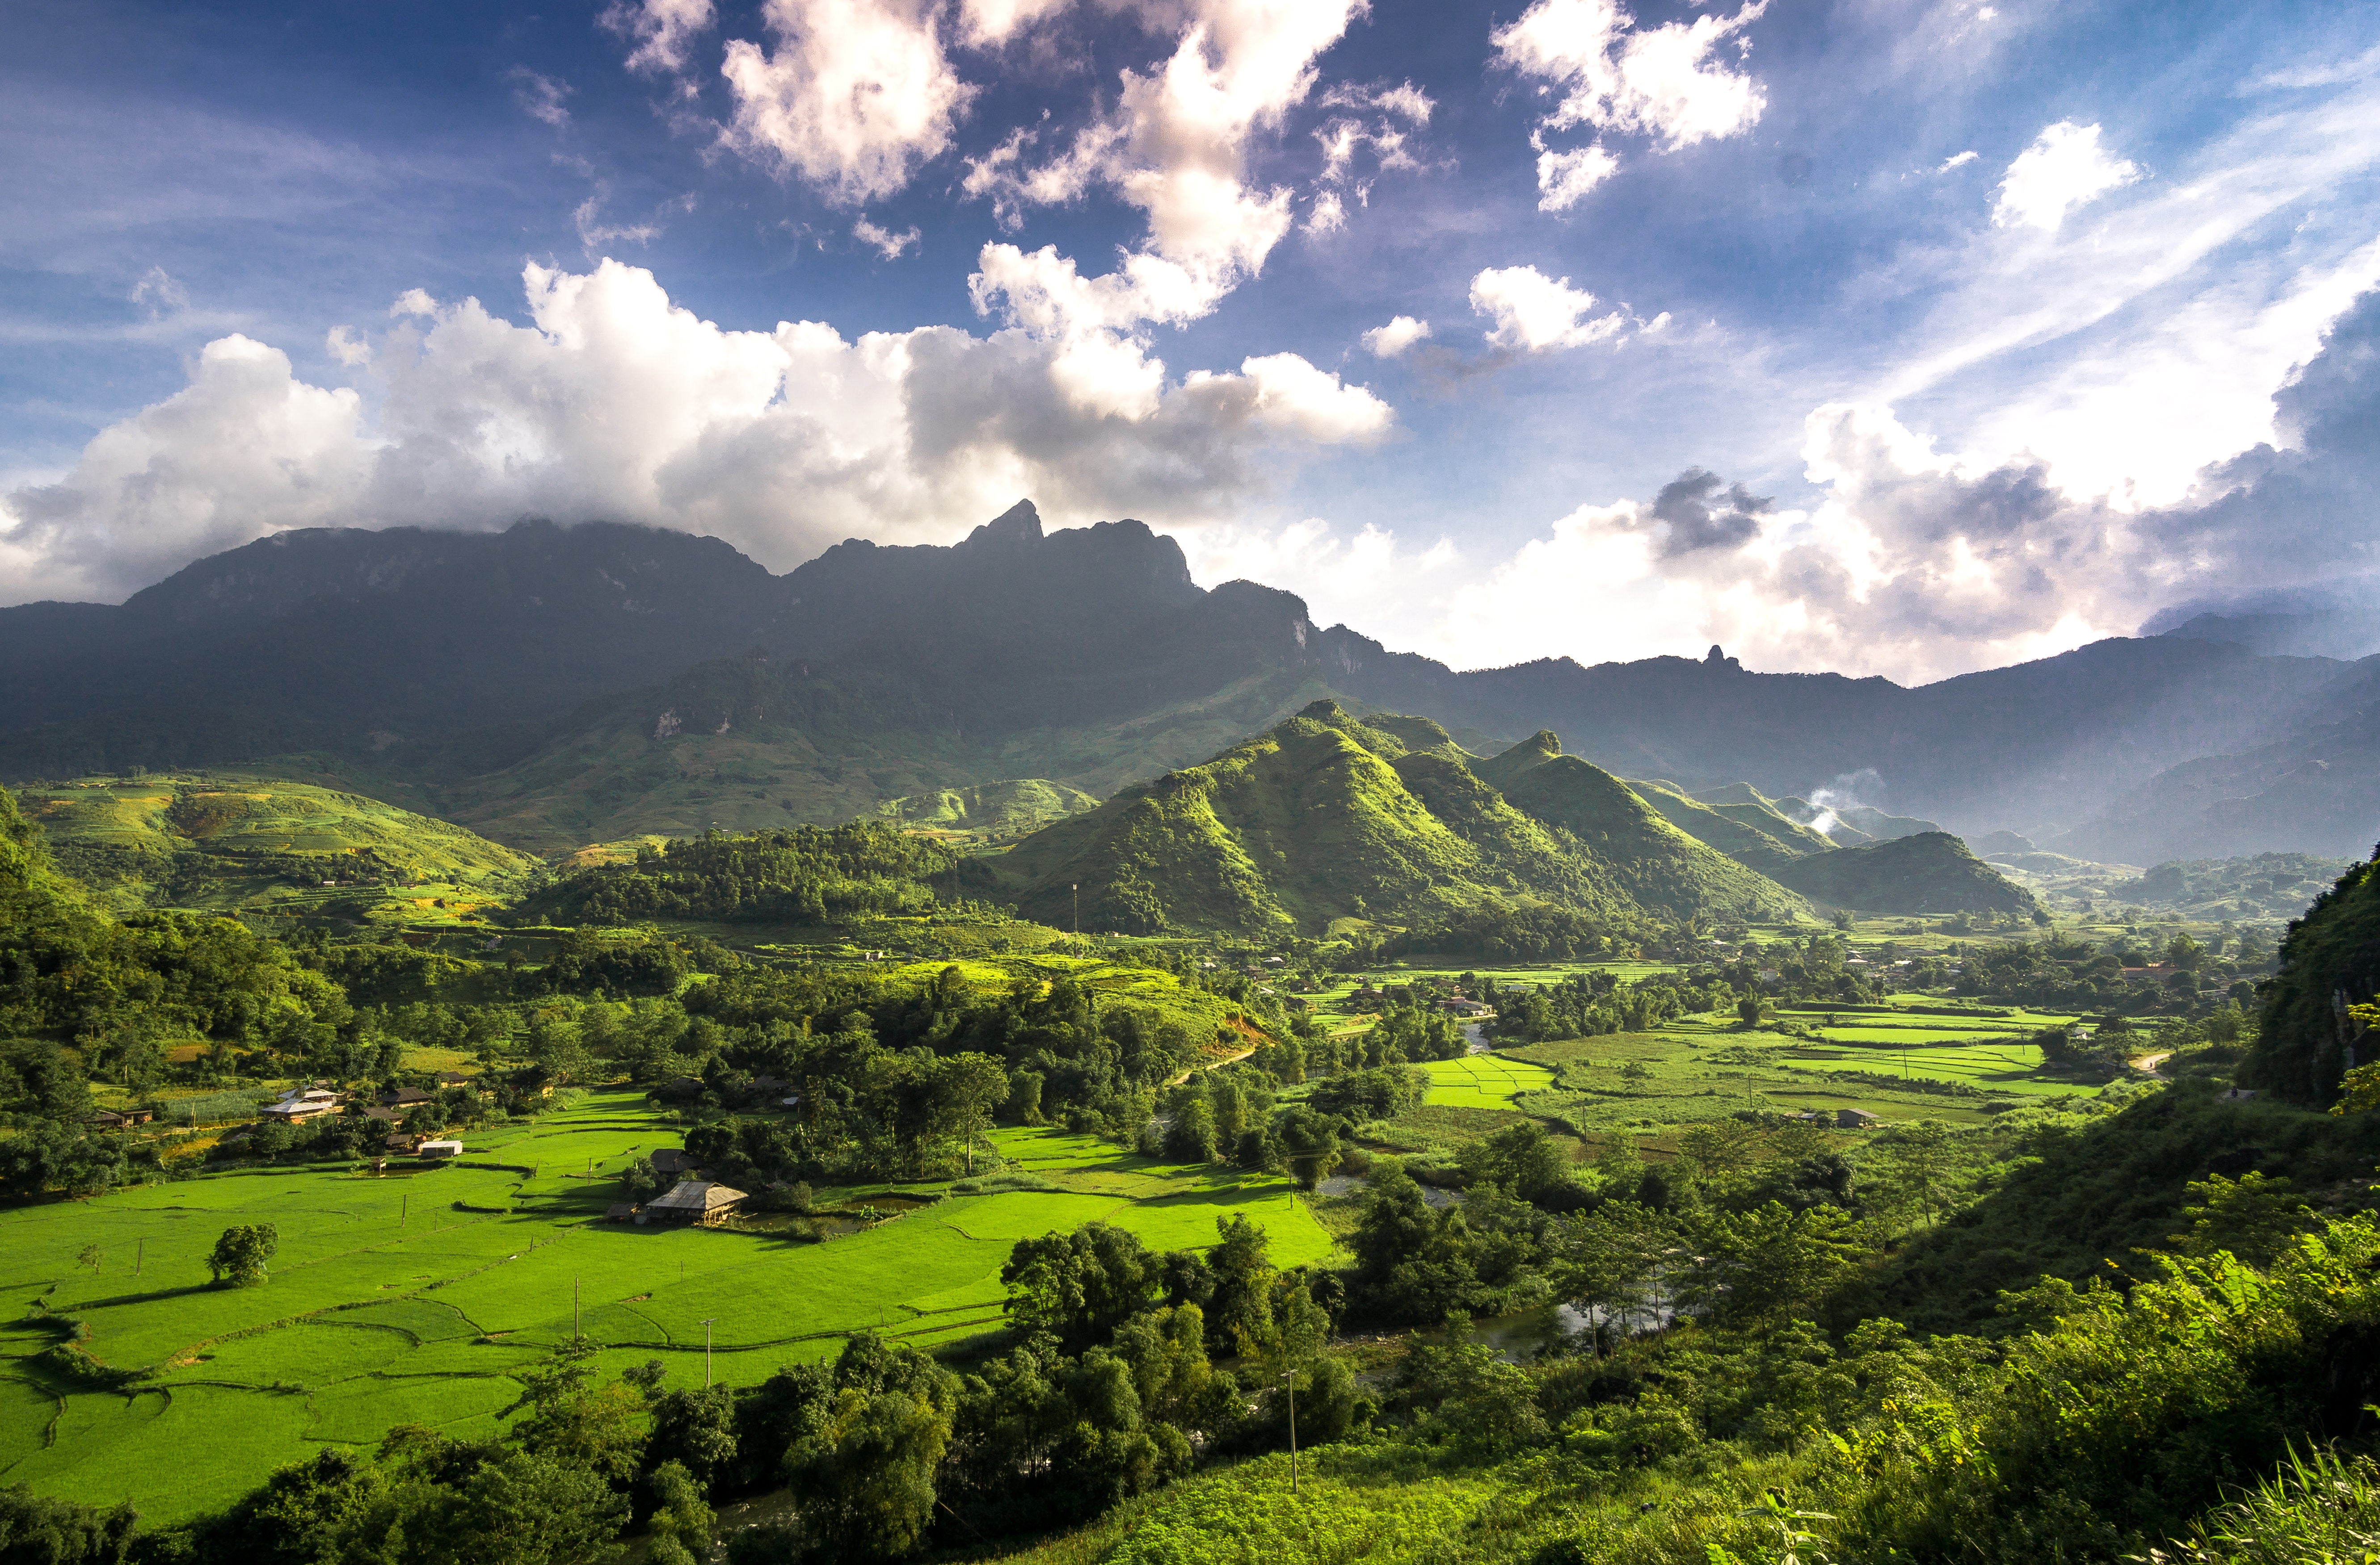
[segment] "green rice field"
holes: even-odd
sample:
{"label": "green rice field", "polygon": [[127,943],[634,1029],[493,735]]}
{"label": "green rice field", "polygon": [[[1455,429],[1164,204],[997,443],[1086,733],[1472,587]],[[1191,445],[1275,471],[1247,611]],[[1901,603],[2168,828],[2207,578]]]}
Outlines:
{"label": "green rice field", "polygon": [[1520,1094],[1545,1089],[1555,1085],[1555,1071],[1546,1066],[1494,1054],[1474,1054],[1458,1060],[1427,1062],[1421,1066],[1432,1081],[1424,1101],[1430,1106],[1484,1109],[1512,1109]]}
{"label": "green rice field", "polygon": [[[1002,1154],[1062,1188],[952,1196],[941,1187],[895,1187],[928,1203],[875,1226],[822,1244],[766,1231],[643,1227],[601,1220],[629,1160],[678,1140],[632,1093],[596,1093],[530,1125],[473,1134],[456,1164],[375,1178],[346,1169],[256,1168],[14,1210],[0,1218],[0,1275],[18,1304],[0,1338],[0,1481],[95,1504],[128,1498],[154,1523],[217,1509],[321,1444],[370,1446],[397,1423],[422,1423],[455,1435],[491,1434],[519,1392],[518,1375],[572,1339],[575,1316],[605,1373],[659,1358],[673,1386],[757,1383],[785,1363],[832,1355],[849,1334],[872,1329],[925,1346],[964,1340],[1002,1323],[999,1269],[1016,1240],[1104,1219],[1168,1250],[1211,1245],[1218,1216],[1243,1212],[1265,1228],[1279,1265],[1322,1260],[1333,1244],[1284,1179],[1212,1168],[1169,1168],[1083,1135],[1020,1128],[993,1133]],[[227,1225],[270,1221],[281,1236],[269,1283],[250,1290],[210,1287],[204,1257]],[[87,1324],[86,1351],[108,1368],[140,1372],[120,1390],[73,1380],[39,1356],[62,1338],[57,1316]],[[89,1245],[102,1252],[96,1268],[76,1258]]]}

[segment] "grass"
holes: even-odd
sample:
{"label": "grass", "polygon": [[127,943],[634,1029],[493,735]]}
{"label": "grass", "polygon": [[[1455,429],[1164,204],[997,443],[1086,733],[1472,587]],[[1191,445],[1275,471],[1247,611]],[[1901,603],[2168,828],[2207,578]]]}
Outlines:
{"label": "grass", "polygon": [[[1324,1260],[1333,1243],[1284,1179],[1218,1169],[1169,1167],[1067,1132],[1009,1127],[993,1133],[1002,1155],[1056,1188],[946,1197],[941,1186],[874,1186],[931,1202],[844,1238],[805,1244],[771,1232],[635,1227],[599,1221],[627,1160],[678,1139],[630,1093],[595,1092],[537,1122],[471,1134],[459,1162],[407,1177],[364,1177],[342,1169],[256,1168],[127,1189],[98,1199],[21,1207],[0,1216],[0,1276],[19,1298],[89,1325],[88,1349],[105,1365],[146,1373],[120,1392],[63,1381],[36,1359],[57,1337],[37,1320],[0,1330],[0,1482],[95,1503],[128,1498],[154,1523],[215,1509],[322,1443],[370,1446],[396,1423],[422,1422],[459,1434],[492,1433],[518,1392],[517,1377],[572,1337],[574,1313],[607,1373],[659,1358],[677,1386],[702,1383],[706,1320],[711,1323],[710,1374],[725,1384],[755,1384],[784,1363],[832,1355],[850,1333],[873,1329],[931,1347],[1001,1326],[1000,1268],[1016,1240],[1099,1219],[1130,1230],[1159,1249],[1211,1245],[1219,1215],[1244,1212],[1266,1229],[1280,1265]],[[267,1285],[240,1291],[209,1287],[204,1257],[225,1226],[272,1221],[281,1237]],[[75,1260],[86,1244],[103,1252],[97,1270]]]}

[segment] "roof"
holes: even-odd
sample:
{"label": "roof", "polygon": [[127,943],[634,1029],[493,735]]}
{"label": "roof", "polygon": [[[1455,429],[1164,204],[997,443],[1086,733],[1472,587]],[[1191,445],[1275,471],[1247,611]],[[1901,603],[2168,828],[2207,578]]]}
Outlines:
{"label": "roof", "polygon": [[449,1071],[438,1073],[435,1078],[441,1085],[466,1085],[472,1079],[461,1073]]}
{"label": "roof", "polygon": [[666,1194],[646,1204],[647,1211],[662,1211],[704,1213],[718,1210],[746,1199],[747,1194],[720,1183],[688,1180],[680,1183]]}
{"label": "roof", "polygon": [[434,1095],[417,1088],[407,1087],[382,1094],[377,1101],[383,1106],[408,1105],[431,1101]]}
{"label": "roof", "polygon": [[698,1168],[698,1159],[692,1154],[682,1149],[663,1148],[653,1151],[649,1159],[655,1171],[667,1173],[693,1171]]}
{"label": "roof", "polygon": [[606,1220],[624,1220],[634,1216],[637,1209],[635,1204],[627,1202],[618,1202],[609,1205],[605,1215]]}
{"label": "roof", "polygon": [[392,1124],[400,1123],[403,1116],[392,1108],[374,1107],[364,1111],[364,1118]]}

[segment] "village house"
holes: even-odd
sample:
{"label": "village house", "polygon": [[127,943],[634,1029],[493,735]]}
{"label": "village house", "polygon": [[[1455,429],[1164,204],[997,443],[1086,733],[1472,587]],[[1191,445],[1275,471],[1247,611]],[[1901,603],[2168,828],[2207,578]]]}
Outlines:
{"label": "village house", "polygon": [[416,1148],[417,1155],[425,1159],[441,1159],[459,1157],[465,1149],[462,1141],[452,1139],[422,1140]]}
{"label": "village house", "polygon": [[280,1098],[261,1110],[262,1117],[286,1123],[302,1122],[337,1111],[341,1105],[339,1096],[326,1087],[292,1088]]}
{"label": "village house", "polygon": [[698,1179],[702,1177],[702,1171],[695,1156],[682,1149],[662,1147],[650,1154],[649,1160],[655,1172],[687,1179]]}
{"label": "village house", "polygon": [[154,1110],[143,1109],[131,1109],[120,1111],[102,1110],[91,1116],[87,1122],[96,1129],[122,1129],[149,1123],[154,1117]]}
{"label": "village house", "polygon": [[640,1222],[656,1219],[666,1221],[684,1221],[706,1226],[715,1224],[729,1216],[735,1207],[747,1198],[747,1194],[721,1183],[685,1179],[666,1194],[645,1205],[638,1219]]}
{"label": "village house", "polygon": [[382,1094],[375,1100],[381,1108],[400,1110],[434,1101],[434,1095],[418,1088],[405,1087]]}

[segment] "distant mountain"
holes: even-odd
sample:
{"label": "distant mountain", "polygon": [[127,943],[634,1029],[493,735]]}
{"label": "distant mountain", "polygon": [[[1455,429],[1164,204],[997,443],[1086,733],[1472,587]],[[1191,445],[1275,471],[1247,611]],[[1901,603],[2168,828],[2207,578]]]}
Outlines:
{"label": "distant mountain", "polygon": [[2155,774],[2044,846],[2079,856],[2153,865],[2166,859],[2303,852],[2337,856],[2366,854],[2380,831],[2380,655],[2350,666],[2289,713],[2277,736],[2250,748],[2196,758]]}
{"label": "distant mountain", "polygon": [[1560,754],[1549,734],[1488,762],[1465,755],[1433,721],[1405,717],[1357,718],[1324,700],[1202,764],[1122,790],[1099,809],[1034,833],[996,864],[1026,915],[1063,925],[1079,913],[1086,927],[1133,932],[1200,929],[1318,931],[1343,916],[1399,923],[1510,901],[1547,902],[1621,924],[1687,915],[1775,918],[1805,910],[1799,899],[1669,827],[1609,775]]}
{"label": "distant mountain", "polygon": [[[844,820],[897,798],[1030,776],[1096,794],[1192,764],[1318,699],[1428,717],[1477,746],[1545,729],[1567,734],[1577,756],[1617,776],[1667,780],[1636,791],[1670,825],[1754,867],[1812,848],[1791,830],[1821,816],[1806,800],[1828,789],[1835,845],[1932,827],[2021,831],[2043,845],[2076,831],[2133,845],[2061,851],[2135,861],[2232,851],[2245,838],[2221,801],[2261,795],[2311,800],[2324,842],[2255,839],[2255,846],[2336,849],[2345,838],[2380,836],[2380,802],[2283,779],[2313,762],[2356,756],[2358,711],[2334,698],[2352,665],[2180,635],[2103,641],[2058,657],[1908,689],[1878,678],[1751,673],[1723,653],[1583,667],[1566,658],[1463,673],[1341,627],[1318,628],[1296,596],[1246,581],[1200,588],[1174,542],[1131,520],[1049,534],[1023,502],[949,548],[844,543],[780,577],[716,540],[637,528],[525,523],[501,534],[326,530],[286,534],[199,563],[120,606],[36,604],[0,611],[0,779],[232,762],[297,769],[542,850],[643,833]],[[1773,849],[1722,829],[1694,804],[1775,843]],[[2132,842],[2147,829],[2168,830],[2155,853]],[[1749,797],[1714,801],[1708,791],[1738,783]]]}
{"label": "distant mountain", "polygon": [[1780,867],[1776,879],[1822,904],[1876,914],[1941,915],[1963,912],[2035,914],[2038,905],[2032,894],[1975,856],[1959,838],[1940,831],[1894,838],[1866,846],[1841,848]]}

